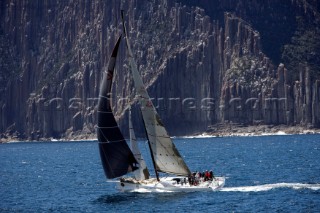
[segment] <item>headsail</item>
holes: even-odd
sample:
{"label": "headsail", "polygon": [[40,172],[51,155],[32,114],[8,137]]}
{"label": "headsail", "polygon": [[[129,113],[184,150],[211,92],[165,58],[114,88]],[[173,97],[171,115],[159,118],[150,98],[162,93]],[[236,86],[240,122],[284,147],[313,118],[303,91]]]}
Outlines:
{"label": "headsail", "polygon": [[137,162],[133,155],[122,134],[117,124],[111,109],[110,99],[110,95],[115,64],[118,50],[121,39],[121,35],[118,39],[108,63],[108,70],[103,75],[103,79],[101,83],[99,95],[98,110],[98,117],[97,138],[98,136],[100,155],[101,159],[105,174],[106,174],[107,178],[113,178],[121,176],[126,174],[137,169]]}
{"label": "headsail", "polygon": [[139,163],[140,167],[138,170],[134,171],[135,178],[138,180],[142,180],[149,179],[150,175],[148,169],[138,146],[134,131],[131,118],[131,108],[129,108],[129,127],[130,141],[131,149],[134,155],[135,159],[137,159],[138,163]]}
{"label": "headsail", "polygon": [[146,90],[141,77],[138,71],[136,63],[133,57],[133,55],[128,38],[125,25],[122,10],[122,16],[123,26],[126,38],[127,50],[128,50],[129,60],[136,90],[140,104],[143,118],[151,147],[155,162],[157,171],[179,175],[189,175],[190,171],[180,154],[173,143],[161,121],[161,120]]}

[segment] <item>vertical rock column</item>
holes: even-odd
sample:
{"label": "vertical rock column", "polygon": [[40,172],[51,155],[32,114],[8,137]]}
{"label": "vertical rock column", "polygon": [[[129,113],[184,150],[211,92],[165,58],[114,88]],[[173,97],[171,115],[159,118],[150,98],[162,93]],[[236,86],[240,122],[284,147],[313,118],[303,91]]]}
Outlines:
{"label": "vertical rock column", "polygon": [[286,83],[286,70],[284,66],[284,64],[280,64],[277,71],[278,77],[278,82],[277,86],[278,94],[277,98],[278,106],[277,110],[278,114],[278,123],[281,124],[286,124],[288,121],[287,115],[288,107],[288,94]]}
{"label": "vertical rock column", "polygon": [[320,126],[320,92],[320,80],[316,80],[313,86],[313,92],[312,109],[312,122],[313,126],[319,128]]}

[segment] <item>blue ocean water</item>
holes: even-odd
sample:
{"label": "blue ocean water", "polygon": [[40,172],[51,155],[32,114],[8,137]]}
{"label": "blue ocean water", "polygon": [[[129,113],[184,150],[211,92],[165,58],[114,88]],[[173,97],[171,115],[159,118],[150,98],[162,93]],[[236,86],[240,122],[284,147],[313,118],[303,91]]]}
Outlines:
{"label": "blue ocean water", "polygon": [[[222,175],[227,177],[225,186],[222,191],[182,193],[120,193],[114,187],[114,183],[106,180],[100,161],[97,142],[93,141],[81,142],[37,142],[0,144],[0,212],[320,212],[320,135],[293,135],[289,136],[239,137],[185,139],[181,138],[174,139],[175,144],[191,169],[200,171],[212,169],[216,175]],[[139,145],[148,163],[150,159],[144,141],[140,141]],[[149,170],[153,169],[149,163]]]}

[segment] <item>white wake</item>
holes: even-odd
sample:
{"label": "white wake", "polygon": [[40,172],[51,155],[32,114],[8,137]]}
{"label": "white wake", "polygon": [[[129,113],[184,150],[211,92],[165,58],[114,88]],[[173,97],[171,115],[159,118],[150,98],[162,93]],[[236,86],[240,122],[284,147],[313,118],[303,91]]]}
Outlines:
{"label": "white wake", "polygon": [[232,187],[225,187],[218,191],[235,192],[253,192],[266,191],[279,188],[291,188],[296,190],[303,189],[319,190],[320,188],[320,184],[312,184],[294,183],[277,183],[273,184],[269,184],[252,186],[248,186]]}

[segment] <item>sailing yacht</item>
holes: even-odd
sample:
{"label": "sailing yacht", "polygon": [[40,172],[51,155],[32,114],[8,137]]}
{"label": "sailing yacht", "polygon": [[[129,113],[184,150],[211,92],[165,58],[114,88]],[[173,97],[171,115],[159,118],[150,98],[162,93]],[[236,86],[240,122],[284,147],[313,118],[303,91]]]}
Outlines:
{"label": "sailing yacht", "polygon": [[[104,74],[100,89],[98,107],[98,123],[97,132],[99,144],[100,155],[105,174],[108,179],[119,178],[116,182],[116,187],[121,191],[156,192],[207,191],[218,190],[224,186],[225,181],[225,177],[214,177],[208,180],[199,177],[190,172],[190,170],[172,141],[165,128],[156,110],[144,85],[136,65],[130,45],[125,25],[122,11],[122,22],[126,40],[126,44],[131,72],[133,79],[147,137],[153,166],[155,173],[155,177],[151,178],[148,170],[136,143],[131,120],[129,120],[129,126],[131,142],[131,149],[129,148],[116,122],[111,109],[110,100],[110,94],[116,59],[121,36],[118,39],[108,63],[108,70]],[[135,178],[124,176],[132,171]],[[165,177],[160,177],[159,173],[170,174]],[[132,118],[130,113],[129,119]]]}
{"label": "sailing yacht", "polygon": [[[123,191],[133,190],[166,191],[196,191],[217,190],[224,186],[225,181],[225,177],[217,177],[204,181],[203,178],[195,177],[194,176],[181,156],[167,132],[156,110],[144,85],[141,77],[138,71],[136,63],[133,56],[124,20],[123,11],[121,11],[123,27],[131,72],[133,79],[143,119],[151,155],[151,157],[154,167],[156,178],[133,181],[122,178],[118,184],[118,188]],[[175,175],[171,177],[160,177],[159,172]]]}

